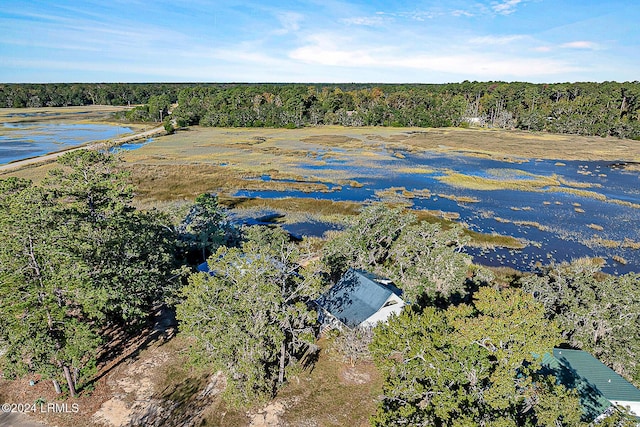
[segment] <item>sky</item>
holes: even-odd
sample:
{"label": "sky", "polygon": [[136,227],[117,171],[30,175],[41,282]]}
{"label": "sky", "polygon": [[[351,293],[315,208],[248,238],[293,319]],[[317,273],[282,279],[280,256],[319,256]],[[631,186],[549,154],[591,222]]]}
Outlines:
{"label": "sky", "polygon": [[465,1],[328,0],[274,1],[231,0],[225,1],[183,0],[73,0],[29,1],[4,1],[0,11],[0,83],[94,82],[215,82],[438,83],[493,80],[544,83],[587,81],[640,81],[640,0],[487,0]]}

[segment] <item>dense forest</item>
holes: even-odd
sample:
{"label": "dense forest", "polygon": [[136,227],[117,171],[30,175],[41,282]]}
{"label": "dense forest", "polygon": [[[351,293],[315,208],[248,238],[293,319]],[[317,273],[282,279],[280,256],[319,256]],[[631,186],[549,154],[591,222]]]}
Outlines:
{"label": "dense forest", "polygon": [[161,121],[169,111],[180,126],[192,125],[244,127],[297,127],[311,125],[443,127],[476,125],[502,128],[640,139],[640,82],[567,83],[545,84],[465,81],[461,83],[443,84],[213,84],[160,83],[138,84],[113,83],[57,84],[0,84],[0,107],[51,107],[77,105],[139,105],[127,114],[127,119],[135,121]]}

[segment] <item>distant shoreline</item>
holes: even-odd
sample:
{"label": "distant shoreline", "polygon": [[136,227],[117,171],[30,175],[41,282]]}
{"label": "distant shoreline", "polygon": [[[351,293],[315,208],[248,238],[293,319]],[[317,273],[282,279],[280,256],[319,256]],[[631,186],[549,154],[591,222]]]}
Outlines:
{"label": "distant shoreline", "polygon": [[57,151],[45,154],[12,161],[8,163],[0,165],[0,172],[9,171],[36,164],[43,163],[48,163],[54,161],[63,154],[81,149],[94,149],[107,148],[158,135],[166,132],[164,127],[160,126],[152,129],[115,139],[110,144],[107,140],[97,141],[92,141],[79,145],[67,148]]}
{"label": "distant shoreline", "polygon": [[97,149],[115,146],[161,134],[165,132],[163,126],[155,127],[151,129],[143,128],[140,124],[122,123],[113,120],[113,114],[117,112],[130,109],[132,107],[103,105],[94,105],[90,106],[51,107],[31,108],[0,108],[0,123],[58,123],[81,124],[100,124],[120,126],[127,126],[135,133],[112,139],[94,140],[38,155],[34,155],[21,159],[13,160],[0,165],[0,173],[12,171],[25,167],[52,162],[64,153],[80,149]]}

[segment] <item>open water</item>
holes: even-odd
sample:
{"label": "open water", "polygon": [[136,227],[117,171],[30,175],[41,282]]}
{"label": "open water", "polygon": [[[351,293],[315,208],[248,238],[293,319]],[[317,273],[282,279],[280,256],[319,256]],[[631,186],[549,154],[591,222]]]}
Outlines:
{"label": "open water", "polygon": [[2,124],[3,129],[0,135],[0,164],[5,164],[14,161],[39,156],[69,148],[82,145],[88,142],[117,138],[122,135],[133,132],[131,128],[105,124],[78,124],[21,122],[19,123],[6,123]]}
{"label": "open water", "polygon": [[[538,264],[566,261],[585,256],[605,258],[606,264],[602,271],[617,274],[640,270],[640,249],[634,249],[632,244],[640,242],[640,208],[616,203],[612,200],[640,204],[640,174],[619,168],[615,162],[597,162],[523,159],[523,164],[457,155],[403,153],[405,158],[379,163],[370,168],[359,167],[344,161],[308,167],[310,176],[320,169],[357,171],[356,180],[364,185],[360,188],[339,187],[330,192],[272,191],[238,191],[237,196],[270,198],[293,197],[308,197],[344,201],[368,201],[381,200],[375,192],[393,187],[403,187],[416,194],[427,190],[429,194],[404,200],[413,204],[413,208],[457,213],[466,227],[479,232],[512,236],[526,242],[527,246],[522,250],[469,248],[468,252],[474,256],[476,262],[496,266],[506,265],[521,270],[531,270]],[[568,181],[592,186],[583,190],[600,193],[600,197],[596,198],[543,188],[538,191],[501,190],[474,190],[455,187],[437,179],[446,169],[472,176],[529,180],[534,178],[529,174],[540,176],[558,176]],[[301,231],[309,235],[319,235],[334,225],[305,224]],[[430,168],[432,173],[397,173],[400,168]],[[460,202],[440,196],[441,194],[476,198],[477,202]],[[623,262],[614,260],[614,256],[622,258]]]}

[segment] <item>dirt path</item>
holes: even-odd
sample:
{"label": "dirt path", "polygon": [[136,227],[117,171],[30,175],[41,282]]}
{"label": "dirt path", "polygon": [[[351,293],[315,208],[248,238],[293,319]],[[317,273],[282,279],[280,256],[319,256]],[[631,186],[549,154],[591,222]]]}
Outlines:
{"label": "dirt path", "polygon": [[22,414],[16,413],[8,413],[0,412],[0,426],[7,427],[44,427],[45,425],[32,420],[27,416]]}
{"label": "dirt path", "polygon": [[[98,143],[90,143],[53,153],[17,161],[3,165],[0,165],[0,172],[12,170],[39,163],[51,162],[67,152],[83,149],[98,149],[104,147],[105,143],[103,141]],[[115,139],[112,141],[114,145],[119,145],[137,140],[144,139],[165,133],[165,128],[161,126],[143,132]]]}

